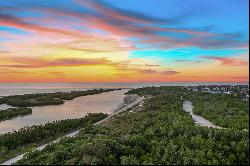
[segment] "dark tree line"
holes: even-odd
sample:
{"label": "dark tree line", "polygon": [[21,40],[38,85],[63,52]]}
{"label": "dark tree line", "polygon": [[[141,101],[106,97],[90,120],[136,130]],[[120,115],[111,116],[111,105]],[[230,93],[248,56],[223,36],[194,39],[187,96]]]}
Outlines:
{"label": "dark tree line", "polygon": [[174,94],[179,96],[181,100],[188,100],[192,102],[194,107],[193,110],[194,113],[203,117],[207,119],[216,125],[227,128],[239,129],[243,130],[244,129],[249,129],[249,105],[248,101],[241,100],[240,98],[232,95],[220,94],[214,94],[202,92],[198,92],[190,91],[183,89],[183,87],[149,87],[145,88],[133,89],[127,93],[134,93],[140,95],[150,95],[152,96],[164,94]]}
{"label": "dark tree line", "polygon": [[107,114],[99,113],[91,113],[84,117],[79,119],[71,119],[55,121],[41,125],[34,126],[30,127],[26,127],[21,129],[17,131],[11,132],[4,134],[0,135],[0,162],[7,159],[8,158],[13,157],[11,153],[15,150],[21,147],[24,147],[30,144],[37,144],[46,142],[46,140],[50,140],[60,136],[73,130],[76,130],[80,128],[85,127],[89,125],[99,121],[107,117]]}
{"label": "dark tree line", "polygon": [[106,164],[104,165],[112,164],[133,165],[142,164],[146,165],[150,164],[173,165],[219,165],[249,165],[249,137],[248,132],[240,130],[229,129],[225,130],[197,126],[193,121],[190,115],[182,110],[182,104],[185,92],[180,89],[163,88],[163,92],[159,88],[145,88],[128,92],[152,96],[145,100],[143,106],[137,106],[124,113],[118,115],[100,126],[91,126],[84,128],[76,138],[66,138],[58,143],[48,146],[41,151],[35,151],[29,154],[22,160],[15,164],[48,164],[67,165]]}
{"label": "dark tree line", "polygon": [[194,107],[193,110],[194,113],[203,117],[214,123],[216,125],[227,128],[239,129],[241,130],[245,129],[248,130],[249,128],[249,104],[247,101],[241,100],[242,99],[230,95],[220,94],[216,94],[197,92],[189,92],[185,94],[185,98],[191,101],[192,102]]}
{"label": "dark tree line", "polygon": [[14,118],[19,116],[23,116],[29,114],[33,113],[32,112],[32,109],[30,108],[11,108],[4,110],[0,110],[0,121],[1,121]]}
{"label": "dark tree line", "polygon": [[6,104],[17,107],[29,107],[33,106],[52,105],[59,105],[64,103],[66,99],[67,100],[72,100],[77,97],[91,95],[117,90],[121,90],[119,89],[93,89],[95,90],[79,91],[66,92],[48,93],[28,94],[20,95],[8,96],[1,98],[0,99],[0,104]]}

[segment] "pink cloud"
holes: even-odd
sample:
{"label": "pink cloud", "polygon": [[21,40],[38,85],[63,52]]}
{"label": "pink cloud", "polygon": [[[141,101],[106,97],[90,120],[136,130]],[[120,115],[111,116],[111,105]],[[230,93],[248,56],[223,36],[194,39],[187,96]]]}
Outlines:
{"label": "pink cloud", "polygon": [[156,70],[148,69],[137,69],[138,72],[145,74],[157,74],[158,72]]}
{"label": "pink cloud", "polygon": [[[76,37],[86,37],[90,35],[85,34],[82,32],[71,29],[72,30],[68,29],[67,30],[64,28],[53,28],[41,25],[30,23],[26,20],[21,19],[17,17],[13,16],[4,15],[0,14],[0,25],[5,26],[16,28],[18,29],[27,30],[31,32],[44,33],[50,33],[60,35]],[[48,20],[49,19],[50,21],[51,22],[56,21],[54,17],[54,20],[52,17],[50,18],[43,18],[42,21]]]}
{"label": "pink cloud", "polygon": [[162,72],[162,74],[167,75],[175,75],[179,73],[180,73],[180,72],[172,70],[170,70]]}
{"label": "pink cloud", "polygon": [[248,66],[249,64],[249,62],[248,61],[235,58],[220,57],[212,56],[201,56],[201,58],[203,58],[213,60],[219,61],[222,64],[220,65],[229,66]]}

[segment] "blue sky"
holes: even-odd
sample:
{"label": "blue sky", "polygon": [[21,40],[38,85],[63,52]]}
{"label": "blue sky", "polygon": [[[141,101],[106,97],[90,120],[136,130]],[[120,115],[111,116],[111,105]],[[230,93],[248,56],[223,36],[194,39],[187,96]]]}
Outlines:
{"label": "blue sky", "polygon": [[179,26],[193,27],[195,28],[205,26],[203,27],[212,25],[215,29],[211,31],[217,32],[230,33],[241,32],[248,33],[249,21],[248,17],[249,7],[249,0],[173,0],[145,0],[141,1],[131,0],[122,1],[112,0],[106,0],[104,1],[113,5],[118,8],[129,10],[147,15],[158,18],[162,18],[162,19],[179,17],[182,19],[179,23]]}
{"label": "blue sky", "polygon": [[[0,78],[8,77],[10,81],[16,81],[26,76],[26,81],[44,79],[50,81],[122,81],[147,81],[152,79],[160,81],[224,81],[243,82],[248,80],[249,52],[249,0],[52,0],[7,0],[1,0],[0,5]],[[200,76],[193,68],[194,64],[198,69]],[[62,78],[57,77],[58,72]],[[96,67],[102,67],[101,71]]]}
{"label": "blue sky", "polygon": [[[193,29],[207,30],[207,31],[215,33],[232,34],[239,34],[239,38],[236,40],[241,40],[248,41],[249,27],[249,21],[248,17],[249,7],[248,9],[249,1],[247,0],[188,0],[156,0],[148,0],[140,1],[130,0],[126,0],[126,5],[124,5],[124,1],[110,0],[105,0],[105,2],[110,4],[118,8],[135,12],[157,18],[166,19],[177,19],[173,25],[167,25],[165,26]],[[192,47],[186,47],[186,48],[167,50],[168,51],[161,50],[139,51],[135,51],[131,53],[131,57],[152,57],[152,55],[157,56],[161,58],[169,57],[173,58],[180,58],[179,54],[181,54],[185,57],[189,59],[194,59],[201,55],[231,56],[242,53],[248,53],[248,49],[207,49],[203,49]],[[181,37],[179,33],[179,37]]]}

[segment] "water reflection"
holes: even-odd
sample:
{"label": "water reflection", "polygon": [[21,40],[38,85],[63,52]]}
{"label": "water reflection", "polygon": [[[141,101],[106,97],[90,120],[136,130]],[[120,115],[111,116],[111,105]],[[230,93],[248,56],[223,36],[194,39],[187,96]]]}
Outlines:
{"label": "water reflection", "polygon": [[0,104],[0,111],[3,110],[9,109],[10,108],[14,108],[12,106],[5,104]]}
{"label": "water reflection", "polygon": [[121,105],[125,96],[124,93],[129,90],[118,90],[120,91],[115,91],[103,93],[94,95],[79,97],[71,101],[67,101],[62,105],[50,106],[46,106],[32,107],[33,113],[24,117],[19,117],[15,119],[0,122],[0,134],[8,132],[12,130],[17,130],[23,127],[47,123],[49,121],[64,119],[68,119],[84,117],[88,113],[96,113],[101,112],[110,114]]}

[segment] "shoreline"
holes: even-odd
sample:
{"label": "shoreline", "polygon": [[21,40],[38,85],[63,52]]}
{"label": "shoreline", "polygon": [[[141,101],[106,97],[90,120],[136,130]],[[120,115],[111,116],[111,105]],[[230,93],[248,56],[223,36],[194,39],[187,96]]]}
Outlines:
{"label": "shoreline", "polygon": [[[115,115],[121,112],[125,111],[129,108],[134,106],[142,101],[143,101],[144,97],[140,97],[137,95],[133,95],[129,94],[124,97],[124,100],[126,97],[130,98],[128,99],[134,98],[134,100],[127,100],[131,102],[129,102],[125,104],[123,100],[123,104],[120,107],[115,110],[114,111],[114,112],[104,119],[100,121],[93,124],[94,125],[98,125],[108,120]],[[39,146],[33,150],[41,150],[45,148],[46,146],[51,144],[56,143],[62,139],[62,138],[69,137],[75,137],[79,133],[81,129],[74,131],[67,134],[58,138],[55,140],[43,145]],[[18,161],[22,159],[26,153],[22,153],[24,154],[21,154],[0,164],[1,165],[11,165]]]}
{"label": "shoreline", "polygon": [[119,114],[119,113],[124,111],[131,107],[132,107],[137,104],[141,102],[142,100],[143,102],[144,97],[141,97],[137,95],[132,94],[132,95],[130,94],[126,96],[129,96],[127,97],[134,98],[135,95],[137,97],[132,101],[131,101],[128,103],[124,105],[123,103],[121,107],[121,108],[116,109],[114,112],[104,119],[100,121],[95,123],[94,125],[97,125],[102,123],[106,121],[115,115]]}
{"label": "shoreline", "polygon": [[[115,90],[117,91],[107,92],[99,94],[85,96],[81,96],[71,100],[66,101],[63,105],[54,105],[40,106],[28,107],[32,109],[33,113],[27,116],[20,117],[10,120],[0,122],[0,134],[4,134],[10,132],[17,131],[26,126],[41,125],[58,120],[75,119],[86,116],[87,113],[98,113],[100,112],[108,114],[112,114],[117,108],[120,108],[120,106],[123,102],[124,94],[128,90]],[[8,108],[7,105],[0,105],[0,109],[3,108],[5,109]]]}

